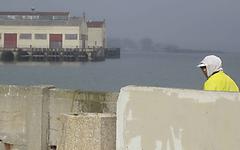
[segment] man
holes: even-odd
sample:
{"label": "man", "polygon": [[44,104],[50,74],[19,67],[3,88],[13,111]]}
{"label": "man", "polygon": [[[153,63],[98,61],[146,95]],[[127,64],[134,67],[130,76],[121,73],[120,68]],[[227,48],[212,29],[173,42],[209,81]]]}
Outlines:
{"label": "man", "polygon": [[235,92],[239,92],[239,89],[235,82],[227,75],[224,72],[222,68],[222,62],[220,58],[214,55],[211,55],[207,56],[202,60],[198,66],[199,67],[201,68],[203,73],[206,77],[207,79],[204,84],[203,88],[204,90],[213,91],[218,91]]}

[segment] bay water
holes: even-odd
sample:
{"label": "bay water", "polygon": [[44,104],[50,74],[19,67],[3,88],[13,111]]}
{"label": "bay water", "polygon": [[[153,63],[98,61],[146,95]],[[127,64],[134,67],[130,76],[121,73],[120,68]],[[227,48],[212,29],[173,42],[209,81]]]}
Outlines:
{"label": "bay water", "polygon": [[206,79],[203,75],[200,69],[195,66],[207,55],[214,54],[222,58],[224,71],[234,79],[239,86],[240,84],[240,58],[239,60],[240,53],[236,52],[214,53],[199,53],[193,52],[189,53],[157,52],[121,51],[121,59],[107,59],[101,62],[64,62],[60,63],[38,62],[26,62],[4,63],[0,63],[0,84],[17,85],[53,85],[58,88],[69,89],[76,89],[95,91],[119,91],[121,87],[129,85],[150,86],[195,89],[202,89],[202,85]]}

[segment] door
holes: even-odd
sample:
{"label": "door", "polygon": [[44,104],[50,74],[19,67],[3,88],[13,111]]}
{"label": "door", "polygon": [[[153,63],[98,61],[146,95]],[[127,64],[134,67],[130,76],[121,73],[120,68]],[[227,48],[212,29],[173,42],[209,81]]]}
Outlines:
{"label": "door", "polygon": [[5,33],[4,36],[4,48],[17,48],[17,34],[15,33]]}
{"label": "door", "polygon": [[50,42],[49,47],[52,48],[62,48],[62,34],[50,34],[50,38],[49,41],[50,39],[49,44]]}

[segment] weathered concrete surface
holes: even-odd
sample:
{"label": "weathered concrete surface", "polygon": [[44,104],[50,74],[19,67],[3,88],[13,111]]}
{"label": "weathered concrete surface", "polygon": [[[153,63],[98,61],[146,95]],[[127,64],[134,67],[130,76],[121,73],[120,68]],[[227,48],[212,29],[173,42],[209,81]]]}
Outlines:
{"label": "weathered concrete surface", "polygon": [[60,115],[64,113],[67,114],[77,114],[85,112],[92,113],[116,113],[116,102],[118,97],[118,93],[102,92],[78,91],[80,90],[75,91],[73,90],[55,89],[51,89],[50,92],[50,113],[49,111],[50,119],[49,118],[50,126],[49,145],[57,145],[58,142],[59,144],[59,134],[61,130],[62,125],[60,119]]}
{"label": "weathered concrete surface", "polygon": [[59,130],[61,134],[61,129],[60,114],[64,113],[71,114],[78,114],[82,112],[101,113],[106,113],[104,112],[112,113],[116,113],[116,104],[118,93],[98,92],[79,91],[71,90],[58,89],[51,86],[24,86],[4,85],[0,85],[0,140],[3,140],[0,143],[0,150],[3,146],[3,143],[13,144],[13,149],[24,150],[32,149],[37,150],[47,150],[52,145],[57,145],[59,138]]}
{"label": "weathered concrete surface", "polygon": [[100,113],[82,113],[76,116],[74,115],[62,115],[61,117],[62,127],[59,144],[57,149],[60,150],[112,150],[116,149],[115,139],[116,135],[116,126],[115,128],[116,122],[116,115],[112,114]]}
{"label": "weathered concrete surface", "polygon": [[2,85],[0,88],[0,140],[4,143],[13,144],[13,148],[21,150],[28,150],[32,149],[36,150],[47,149],[47,142],[48,126],[47,122],[48,118],[48,98],[44,95],[48,95],[48,90],[52,86],[42,86],[26,87],[10,86],[6,85],[6,86]]}
{"label": "weathered concrete surface", "polygon": [[208,92],[204,91],[188,90],[147,87],[138,87],[130,86],[121,89],[117,105],[117,150],[239,150],[240,144],[240,121],[239,117],[240,113],[240,97],[239,93]]}

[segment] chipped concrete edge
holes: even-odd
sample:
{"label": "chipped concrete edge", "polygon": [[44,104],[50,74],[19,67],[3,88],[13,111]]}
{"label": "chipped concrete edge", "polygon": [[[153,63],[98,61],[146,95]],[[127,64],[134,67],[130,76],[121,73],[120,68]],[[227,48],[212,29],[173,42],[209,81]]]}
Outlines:
{"label": "chipped concrete edge", "polygon": [[[194,101],[198,103],[208,103],[215,102],[220,98],[218,97],[226,98],[233,101],[239,101],[240,93],[238,92],[227,92],[209,91],[200,90],[190,89],[186,89],[172,88],[154,87],[140,86],[131,85],[121,88],[124,89],[126,91],[145,91],[149,92],[156,91],[161,91],[165,93],[170,96],[171,95],[176,95],[180,98],[190,99],[194,98]],[[208,95],[207,95],[203,93],[208,93]]]}
{"label": "chipped concrete edge", "polygon": [[124,119],[125,120],[124,116],[126,116],[119,113],[124,112],[126,111],[124,111],[126,108],[127,104],[129,100],[129,95],[128,88],[132,87],[130,86],[128,86],[126,87],[121,88],[119,96],[117,102],[117,129],[116,134],[117,132],[116,141],[116,148],[117,150],[121,150],[124,149],[125,144],[124,141],[123,132],[126,126]]}

